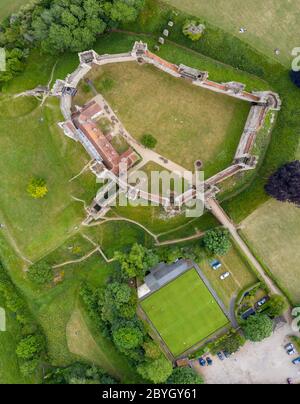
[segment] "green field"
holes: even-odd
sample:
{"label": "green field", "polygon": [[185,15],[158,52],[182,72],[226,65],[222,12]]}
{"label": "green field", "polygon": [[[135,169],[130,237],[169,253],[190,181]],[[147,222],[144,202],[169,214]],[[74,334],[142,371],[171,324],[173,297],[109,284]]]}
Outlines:
{"label": "green field", "polygon": [[296,303],[300,303],[300,279],[299,272],[300,252],[299,248],[300,242],[300,215],[299,208],[292,205],[280,203],[272,200],[266,203],[247,218],[243,223],[243,232],[259,256],[265,263],[282,288],[287,291],[292,300]]}
{"label": "green field", "polygon": [[197,273],[196,269],[191,269],[141,302],[141,306],[163,339],[174,356],[179,355],[194,345],[228,324],[228,320]]}
{"label": "green field", "polygon": [[[237,296],[240,291],[254,284],[258,281],[255,275],[245,260],[234,247],[232,248],[226,256],[218,258],[222,264],[222,268],[218,271],[214,271],[209,264],[210,260],[206,260],[203,262],[199,263],[199,265],[210,282],[212,286],[229,310],[231,301]],[[228,271],[232,275],[224,281],[220,280],[220,275]]]}
{"label": "green field", "polygon": [[21,6],[26,4],[29,2],[26,0],[0,0],[0,20],[1,20],[9,15],[13,12],[17,12],[20,7]]}
{"label": "green field", "polygon": [[[178,8],[190,14],[203,17],[216,26],[220,27],[248,43],[270,57],[280,61],[290,68],[292,58],[291,52],[294,47],[299,47],[300,27],[299,23],[300,17],[300,3],[295,1],[283,0],[267,0],[263,1],[257,0],[246,1],[234,0],[212,0],[208,1],[204,0],[165,0],[165,2]],[[239,33],[240,27],[247,27],[247,32],[241,36]],[[281,49],[281,53],[279,57],[274,55],[274,50],[277,48]]]}
{"label": "green field", "polygon": [[[145,133],[151,133],[158,141],[155,151],[189,170],[194,170],[194,162],[198,159],[203,160],[205,175],[209,177],[230,165],[243,131],[250,108],[248,103],[196,87],[183,80],[178,80],[150,65],[140,66],[135,63],[122,63],[113,65],[108,65],[95,69],[89,76],[94,82],[96,89],[107,99],[130,134],[139,140]],[[89,94],[80,92],[74,100],[75,104],[88,100]]]}

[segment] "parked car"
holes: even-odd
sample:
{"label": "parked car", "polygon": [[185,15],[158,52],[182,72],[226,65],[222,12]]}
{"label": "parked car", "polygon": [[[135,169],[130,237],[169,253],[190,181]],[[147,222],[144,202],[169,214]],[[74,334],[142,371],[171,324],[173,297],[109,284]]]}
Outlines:
{"label": "parked car", "polygon": [[228,272],[226,272],[224,273],[220,276],[221,281],[222,280],[224,280],[230,276],[230,273]]}
{"label": "parked car", "polygon": [[266,296],[261,299],[255,304],[256,308],[260,308],[264,305],[269,301],[269,297],[267,296]]}
{"label": "parked car", "polygon": [[221,268],[222,266],[221,262],[217,260],[215,260],[210,263],[210,264],[213,269],[213,270],[217,270]]}
{"label": "parked car", "polygon": [[225,351],[223,351],[225,358],[229,358],[231,356],[229,352]]}
{"label": "parked car", "polygon": [[300,357],[297,358],[292,361],[292,363],[296,365],[299,364],[300,364]]}
{"label": "parked car", "polygon": [[293,344],[291,343],[290,343],[285,346],[285,347],[287,354],[291,356],[297,354],[297,352]]}
{"label": "parked car", "polygon": [[287,354],[290,356],[298,354],[296,353],[298,352],[294,349],[289,349],[291,350],[287,350]]}
{"label": "parked car", "polygon": [[217,354],[218,358],[222,361],[224,360],[224,356],[223,356],[222,352],[218,352]]}
{"label": "parked car", "polygon": [[212,359],[209,357],[205,359],[207,360],[206,361],[209,366],[211,366],[213,363]]}
{"label": "parked car", "polygon": [[206,366],[206,362],[203,358],[199,358],[198,361],[201,367],[202,367]]}
{"label": "parked car", "polygon": [[290,344],[285,345],[285,350],[289,351],[290,350],[294,350],[295,348],[293,344],[292,343],[288,343]]}

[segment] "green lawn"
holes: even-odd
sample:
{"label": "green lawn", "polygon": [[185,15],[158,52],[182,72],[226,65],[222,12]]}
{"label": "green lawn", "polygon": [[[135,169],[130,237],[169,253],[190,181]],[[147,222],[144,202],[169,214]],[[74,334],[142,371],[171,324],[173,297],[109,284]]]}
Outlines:
{"label": "green lawn", "polygon": [[0,0],[0,20],[8,16],[13,12],[17,12],[20,7],[20,6],[24,5],[28,3],[28,0]]}
{"label": "green lawn", "polygon": [[[194,170],[194,162],[198,159],[202,160],[206,177],[213,175],[230,165],[240,139],[250,108],[250,104],[194,86],[187,81],[176,79],[150,65],[140,66],[136,63],[129,63],[107,65],[96,69],[88,76],[93,80],[96,87],[103,95],[114,109],[128,131],[140,141],[144,134],[151,133],[158,141],[155,151],[189,170]],[[74,100],[75,104],[82,103],[83,94],[79,93],[78,98]],[[85,94],[86,100],[91,96]]]}
{"label": "green lawn", "polygon": [[[210,0],[209,2],[205,0],[165,0],[165,2],[178,8],[190,14],[202,17],[211,23],[238,37],[269,56],[282,62],[285,66],[290,67],[291,61],[291,52],[293,48],[299,46],[300,28],[299,24],[300,16],[300,6],[299,2],[284,0],[267,0],[263,1],[257,0],[246,1],[234,0]],[[240,27],[247,27],[247,32],[241,36],[239,33]],[[281,49],[281,53],[279,57],[274,55],[274,50],[277,48]]]}
{"label": "green lawn", "polygon": [[[227,255],[223,257],[217,257],[222,264],[222,268],[217,271],[213,270],[210,265],[210,260],[207,259],[199,264],[201,268],[216,291],[228,309],[229,309],[231,300],[238,295],[240,291],[254,284],[258,281],[255,274],[253,273],[245,259],[240,254],[237,250],[233,247]],[[224,281],[220,280],[220,275],[228,271],[232,275]]]}
{"label": "green lawn", "polygon": [[191,269],[141,302],[141,306],[175,357],[199,342],[223,327],[228,323],[228,320],[197,273],[196,269]]}
{"label": "green lawn", "polygon": [[[2,153],[0,164],[0,186],[2,191],[0,197],[0,217],[23,254],[32,260],[36,260],[60,244],[74,232],[74,227],[80,223],[84,217],[83,205],[71,199],[71,195],[91,201],[96,188],[94,178],[91,173],[85,175],[72,182],[68,181],[77,174],[88,161],[88,157],[81,146],[65,138],[57,126],[61,118],[57,100],[49,100],[43,109],[37,107],[35,101],[29,98],[12,100],[4,96],[0,104],[5,108],[1,111],[0,126],[0,146]],[[34,200],[27,194],[26,189],[29,182],[33,176],[41,177],[46,180],[49,191],[48,195],[42,200]]]}
{"label": "green lawn", "polygon": [[243,232],[246,237],[257,254],[265,263],[282,288],[287,291],[292,300],[296,303],[300,303],[300,279],[299,272],[300,252],[299,248],[300,242],[300,215],[299,208],[292,205],[280,203],[274,200],[270,200],[249,216],[243,223]]}
{"label": "green lawn", "polygon": [[[11,313],[6,311],[6,332],[0,332],[0,384],[27,384],[33,381],[23,377],[20,373],[18,359],[15,352],[19,338],[21,338],[21,332],[20,327],[18,323]],[[0,294],[0,307],[3,307],[4,302]]]}

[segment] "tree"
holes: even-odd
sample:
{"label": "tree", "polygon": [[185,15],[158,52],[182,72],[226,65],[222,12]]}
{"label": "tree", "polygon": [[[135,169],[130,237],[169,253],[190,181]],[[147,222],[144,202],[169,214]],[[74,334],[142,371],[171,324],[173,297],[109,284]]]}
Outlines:
{"label": "tree", "polygon": [[144,343],[143,346],[145,353],[145,357],[151,359],[158,359],[161,355],[161,351],[159,347],[153,340],[149,340]]}
{"label": "tree", "polygon": [[259,342],[271,336],[273,331],[273,326],[274,326],[273,322],[267,315],[263,314],[256,314],[255,316],[251,316],[247,319],[242,327],[246,338],[247,339],[254,342]]}
{"label": "tree", "polygon": [[31,197],[32,197],[35,199],[40,199],[45,197],[48,192],[48,189],[45,180],[44,180],[41,178],[33,178],[28,185],[27,190],[27,191]]}
{"label": "tree", "polygon": [[274,174],[270,177],[268,182],[265,187],[266,192],[271,196],[279,201],[284,202],[289,202],[300,206],[300,161],[297,160],[290,163],[284,165]]}
{"label": "tree", "polygon": [[192,20],[187,20],[183,26],[182,30],[183,34],[193,41],[198,41],[202,36],[205,30],[205,25],[203,25],[200,21]]}
{"label": "tree", "polygon": [[117,252],[115,255],[115,257],[119,262],[121,266],[122,275],[124,279],[128,279],[136,277],[142,279],[145,275],[148,269],[156,265],[159,261],[159,257],[153,251],[146,248],[136,243],[132,248],[128,254]]}
{"label": "tree", "polygon": [[38,358],[44,349],[45,348],[44,341],[43,337],[36,335],[31,335],[22,339],[17,346],[16,351],[17,356],[22,359],[30,361],[31,360]]}
{"label": "tree", "polygon": [[220,229],[216,229],[208,231],[207,231],[203,239],[203,242],[205,247],[209,253],[214,254],[220,255],[222,256],[227,254],[230,249],[232,245],[230,240],[230,236],[228,230],[223,228],[218,228]]}
{"label": "tree", "polygon": [[300,70],[298,71],[291,70],[290,75],[290,77],[292,81],[296,86],[300,88]]}
{"label": "tree", "polygon": [[141,143],[146,147],[150,149],[154,149],[156,147],[157,143],[157,139],[150,134],[144,134],[141,139]]}
{"label": "tree", "polygon": [[195,373],[195,372],[192,368],[188,367],[178,367],[173,370],[173,371],[170,377],[168,378],[167,383],[170,384],[204,384],[204,382],[201,376]]}
{"label": "tree", "polygon": [[140,375],[146,380],[148,380],[154,383],[165,383],[171,374],[173,369],[170,361],[166,359],[162,354],[159,358],[152,361],[148,360],[137,366],[137,370]]}
{"label": "tree", "polygon": [[130,351],[141,346],[143,342],[143,333],[138,325],[134,322],[129,322],[129,321],[122,324],[118,324],[112,329],[113,340],[118,349],[122,352]]}
{"label": "tree", "polygon": [[267,304],[267,309],[266,307],[265,313],[272,318],[274,318],[280,316],[285,313],[288,309],[289,305],[287,301],[283,296],[279,295],[272,295],[270,299]]}
{"label": "tree", "polygon": [[137,298],[135,289],[131,288],[125,283],[113,282],[107,286],[104,295],[104,300],[102,310],[102,316],[103,320],[113,323],[116,317],[120,317],[130,319],[135,316],[137,303]]}
{"label": "tree", "polygon": [[44,262],[40,262],[30,267],[28,271],[28,278],[34,283],[38,285],[42,285],[47,284],[53,281],[54,276],[53,271],[50,265]]}

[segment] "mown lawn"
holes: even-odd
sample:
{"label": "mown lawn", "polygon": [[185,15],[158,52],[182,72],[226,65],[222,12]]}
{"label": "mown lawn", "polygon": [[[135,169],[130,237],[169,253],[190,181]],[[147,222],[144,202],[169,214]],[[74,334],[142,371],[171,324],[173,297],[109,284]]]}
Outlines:
{"label": "mown lawn", "polygon": [[280,285],[287,293],[295,303],[300,303],[300,279],[299,272],[300,252],[299,248],[300,242],[300,213],[298,208],[292,205],[280,203],[274,200],[270,200],[249,216],[243,223],[243,232],[249,241],[253,249],[264,262],[277,280]]}
{"label": "mown lawn", "polygon": [[92,72],[90,76],[93,80],[96,87],[103,95],[114,109],[126,128],[136,139],[140,140],[144,134],[151,133],[158,141],[155,151],[189,170],[194,171],[194,162],[198,159],[203,161],[206,177],[211,176],[230,165],[241,136],[250,108],[250,104],[196,87],[186,81],[176,79],[150,65],[140,66],[135,63],[123,63],[114,65],[106,65]]}
{"label": "mown lawn", "polygon": [[[257,0],[246,1],[234,0],[211,0],[208,2],[205,0],[165,0],[165,2],[192,15],[203,17],[211,23],[227,31],[243,40],[265,54],[285,64],[285,66],[290,67],[292,57],[291,54],[292,49],[299,46],[300,28],[299,26],[300,14],[300,6],[298,2],[285,0],[267,0],[263,1]],[[241,27],[247,27],[247,32],[242,35],[238,34]],[[281,53],[278,58],[274,53],[275,48],[280,48]]]}
{"label": "mown lawn", "polygon": [[[223,257],[215,257],[222,263],[222,267],[215,272],[210,265],[210,262],[214,259],[208,260],[209,259],[204,260],[199,264],[208,279],[220,298],[221,298],[227,308],[229,309],[231,300],[238,295],[239,292],[249,286],[256,283],[258,281],[255,274],[253,273],[245,259],[240,254],[237,250],[233,247],[227,255]],[[230,277],[224,280],[225,281],[220,280],[220,276],[226,271],[230,272]]]}
{"label": "mown lawn", "polygon": [[174,356],[178,356],[189,348],[212,334],[226,325],[228,320],[197,273],[196,269],[191,269],[141,302],[141,306],[163,339]]}
{"label": "mown lawn", "polygon": [[[32,380],[24,378],[20,372],[18,359],[15,352],[21,333],[20,327],[18,323],[11,313],[6,310],[6,332],[0,332],[0,384],[25,384],[34,382],[32,377]],[[0,307],[4,308],[3,306],[4,302],[0,294]]]}
{"label": "mown lawn", "polygon": [[0,21],[11,14],[13,12],[17,12],[20,7],[20,6],[24,5],[28,3],[28,0],[0,0]]}
{"label": "mown lawn", "polygon": [[[84,217],[83,204],[73,201],[71,195],[90,201],[96,189],[94,177],[90,174],[86,174],[75,181],[69,182],[72,177],[79,172],[88,161],[88,157],[81,147],[63,136],[57,125],[61,117],[57,101],[49,100],[44,108],[39,108],[31,98],[12,100],[8,97],[3,97],[1,103],[2,109],[0,123],[0,146],[2,153],[0,164],[0,184],[2,191],[0,196],[1,218],[23,254],[32,260],[36,260],[63,242],[65,238],[74,232],[74,227],[79,224]],[[27,186],[32,177],[45,178],[49,192],[43,200],[35,200],[26,193]]]}

